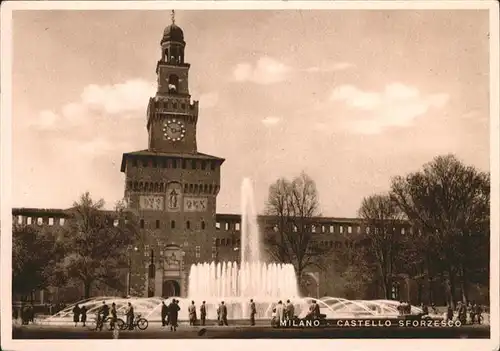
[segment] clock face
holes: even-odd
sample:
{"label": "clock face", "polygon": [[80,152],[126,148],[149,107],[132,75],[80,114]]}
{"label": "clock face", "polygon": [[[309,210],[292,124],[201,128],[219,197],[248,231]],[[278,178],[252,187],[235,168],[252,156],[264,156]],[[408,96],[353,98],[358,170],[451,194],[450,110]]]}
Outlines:
{"label": "clock face", "polygon": [[175,141],[179,141],[183,139],[185,135],[186,131],[185,127],[183,122],[175,119],[168,119],[164,124],[163,130],[164,136],[167,140]]}

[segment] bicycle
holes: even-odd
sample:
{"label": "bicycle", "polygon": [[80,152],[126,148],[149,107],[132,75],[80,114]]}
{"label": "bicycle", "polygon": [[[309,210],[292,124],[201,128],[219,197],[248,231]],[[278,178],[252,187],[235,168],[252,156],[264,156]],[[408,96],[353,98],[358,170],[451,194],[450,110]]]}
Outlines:
{"label": "bicycle", "polygon": [[[91,330],[98,330],[100,326],[100,323],[102,323],[102,326],[106,328],[109,331],[113,330],[112,323],[112,317],[108,317],[103,321],[99,321],[98,323],[99,317],[96,317],[88,324]],[[123,330],[124,328],[125,323],[122,319],[118,318],[117,319],[115,323],[115,329]]]}
{"label": "bicycle", "polygon": [[[137,328],[142,331],[146,330],[147,329],[149,324],[148,320],[142,317],[141,318],[141,314],[137,314],[134,319],[133,323],[132,324],[132,329],[133,331],[136,327]],[[129,325],[119,318],[117,324],[120,323],[120,328],[121,330],[125,330],[129,329]]]}

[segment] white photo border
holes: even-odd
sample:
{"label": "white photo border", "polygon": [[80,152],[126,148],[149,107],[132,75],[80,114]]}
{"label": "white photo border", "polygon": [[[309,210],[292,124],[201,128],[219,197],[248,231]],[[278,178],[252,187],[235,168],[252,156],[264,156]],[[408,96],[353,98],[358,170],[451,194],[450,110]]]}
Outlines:
{"label": "white photo border", "polygon": [[[55,350],[102,348],[156,349],[164,347],[183,350],[206,349],[251,350],[291,346],[291,341],[295,344],[294,348],[306,347],[317,350],[343,349],[350,350],[372,349],[387,350],[440,349],[451,348],[455,350],[491,350],[500,348],[499,327],[499,205],[500,184],[499,173],[500,146],[499,137],[500,132],[499,115],[499,6],[497,1],[419,1],[414,1],[4,1],[1,7],[1,98],[0,140],[1,160],[0,176],[1,182],[1,269],[0,273],[1,295],[1,345],[3,350],[40,350],[44,348]],[[241,341],[236,339],[212,340],[173,339],[163,340],[12,340],[12,295],[11,291],[12,269],[12,176],[11,172],[12,162],[12,122],[11,118],[12,106],[12,12],[18,10],[90,10],[178,10],[269,9],[328,9],[332,10],[363,9],[399,9],[404,10],[467,9],[488,10],[490,24],[490,161],[491,183],[490,305],[491,331],[490,339],[477,340],[471,339],[358,339],[351,340],[299,339],[282,340],[258,339]]]}

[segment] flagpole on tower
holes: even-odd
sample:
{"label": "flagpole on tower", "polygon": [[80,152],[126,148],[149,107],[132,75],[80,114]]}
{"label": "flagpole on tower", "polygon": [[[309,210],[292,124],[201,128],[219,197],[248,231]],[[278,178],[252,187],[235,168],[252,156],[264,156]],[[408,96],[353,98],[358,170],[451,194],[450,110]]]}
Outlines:
{"label": "flagpole on tower", "polygon": [[172,10],[171,13],[171,18],[172,24],[175,24],[175,10]]}

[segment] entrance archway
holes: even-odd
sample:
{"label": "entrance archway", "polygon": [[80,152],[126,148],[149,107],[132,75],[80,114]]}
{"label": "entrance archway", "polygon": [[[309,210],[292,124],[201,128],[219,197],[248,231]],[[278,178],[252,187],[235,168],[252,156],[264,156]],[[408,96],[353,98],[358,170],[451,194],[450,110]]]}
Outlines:
{"label": "entrance archway", "polygon": [[180,286],[178,282],[174,280],[167,280],[163,282],[162,289],[162,296],[165,297],[176,297],[180,296]]}

